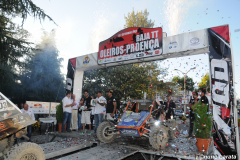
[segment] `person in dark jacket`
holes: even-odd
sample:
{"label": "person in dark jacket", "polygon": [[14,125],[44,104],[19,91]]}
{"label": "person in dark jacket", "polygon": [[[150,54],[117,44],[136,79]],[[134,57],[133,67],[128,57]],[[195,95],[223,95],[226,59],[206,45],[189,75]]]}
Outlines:
{"label": "person in dark jacket", "polygon": [[191,99],[188,105],[190,108],[190,118],[189,116],[190,120],[190,124],[189,133],[190,138],[192,135],[194,123],[193,123],[195,119],[194,112],[192,108],[192,107],[196,102],[197,104],[199,100],[198,97],[198,93],[196,92],[192,92],[193,99]]}
{"label": "person in dark jacket", "polygon": [[170,119],[172,115],[173,117],[175,115],[174,110],[176,107],[175,103],[174,103],[172,99],[171,101],[171,96],[169,95],[167,95],[167,102],[164,102],[165,108],[164,109],[166,114],[165,118],[166,116],[166,120]]}

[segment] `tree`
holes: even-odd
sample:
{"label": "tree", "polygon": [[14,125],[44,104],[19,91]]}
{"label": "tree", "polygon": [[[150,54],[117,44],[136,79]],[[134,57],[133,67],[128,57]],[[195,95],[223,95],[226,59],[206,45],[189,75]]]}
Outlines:
{"label": "tree", "polygon": [[103,95],[106,96],[105,92],[109,89],[113,89],[114,91],[114,96],[117,100],[121,100],[123,98],[125,99],[130,96],[132,98],[137,99],[141,99],[143,96],[143,92],[148,90],[148,86],[150,81],[147,75],[147,71],[146,68],[142,67],[138,67],[133,65],[126,65],[122,66],[111,67],[95,70],[90,70],[85,72],[84,75],[84,79],[83,90],[87,89],[90,93],[91,95],[95,95],[95,93],[99,90],[103,91]]}
{"label": "tree", "polygon": [[202,105],[200,101],[199,103],[195,103],[195,106],[194,104],[193,109],[195,117],[194,123],[194,127],[193,129],[196,137],[198,138],[207,139],[211,136],[213,132],[211,131],[212,127],[212,118],[211,120],[212,115],[207,112],[208,108],[208,104]]}
{"label": "tree", "polygon": [[210,91],[210,86],[209,73],[206,73],[201,79],[201,81],[198,86],[200,88],[206,88],[209,93]]}
{"label": "tree", "polygon": [[124,26],[124,28],[135,27],[139,27],[152,28],[154,25],[154,21],[153,21],[150,19],[148,19],[149,13],[149,11],[148,13],[146,8],[144,11],[138,12],[135,14],[134,10],[126,16],[124,16],[126,23]]}
{"label": "tree", "polygon": [[26,41],[28,33],[27,31],[12,22],[11,19],[18,16],[18,17],[22,18],[22,25],[29,14],[30,15],[40,20],[41,21],[47,18],[55,23],[50,16],[44,13],[42,9],[38,7],[30,0],[1,0],[0,5],[1,12],[0,15],[0,72],[1,76],[0,83],[3,84],[7,83],[10,79],[14,81],[18,74],[19,70],[25,67],[25,63],[22,59],[29,56],[32,49],[31,43]]}
{"label": "tree", "polygon": [[[184,77],[176,76],[175,75],[172,79],[172,82],[178,85],[180,90],[184,90]],[[186,91],[193,91],[194,89],[194,87],[193,87],[195,83],[194,83],[192,78],[188,77],[187,77],[185,81],[186,87]]]}
{"label": "tree", "polygon": [[21,88],[24,99],[38,101],[56,102],[56,100],[60,101],[64,96],[65,91],[64,90],[64,78],[60,71],[61,65],[63,58],[58,58],[58,51],[56,47],[55,40],[55,33],[54,29],[51,33],[43,32],[42,42],[36,46],[37,50],[34,50],[34,57],[27,59],[28,66],[22,73],[21,78],[21,82],[22,86]]}

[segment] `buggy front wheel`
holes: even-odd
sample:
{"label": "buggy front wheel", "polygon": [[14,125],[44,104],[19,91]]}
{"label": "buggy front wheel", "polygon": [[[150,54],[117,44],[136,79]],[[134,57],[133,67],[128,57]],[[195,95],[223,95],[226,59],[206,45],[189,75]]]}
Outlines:
{"label": "buggy front wheel", "polygon": [[108,121],[105,121],[103,122],[98,126],[97,131],[97,138],[102,142],[107,143],[111,143],[115,138],[116,140],[117,135],[115,134],[111,131],[109,130],[114,127],[114,124]]}

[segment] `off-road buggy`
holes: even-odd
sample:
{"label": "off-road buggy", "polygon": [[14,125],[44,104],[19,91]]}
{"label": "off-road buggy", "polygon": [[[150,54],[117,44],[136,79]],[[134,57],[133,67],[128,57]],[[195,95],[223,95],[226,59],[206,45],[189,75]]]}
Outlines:
{"label": "off-road buggy", "polygon": [[35,143],[25,142],[14,145],[15,142],[14,142],[16,138],[25,138],[26,140],[30,139],[26,136],[27,130],[27,126],[30,125],[34,124],[36,121],[31,118],[28,113],[22,113],[20,109],[15,105],[7,98],[0,92],[0,159],[13,160],[45,160],[45,155],[42,148],[36,144]]}
{"label": "off-road buggy", "polygon": [[[127,136],[133,136],[140,137],[144,136],[149,138],[149,142],[152,146],[153,148],[158,150],[160,149],[164,149],[169,139],[175,138],[175,134],[177,129],[176,122],[174,119],[170,119],[166,121],[162,121],[158,120],[159,118],[155,116],[163,107],[158,105],[157,109],[153,110],[154,108],[155,101],[153,101],[153,103],[145,110],[140,111],[142,112],[138,112],[138,106],[139,106],[138,102],[136,102],[132,104],[129,102],[120,119],[115,118],[115,120],[106,120],[101,123],[98,127],[97,132],[97,136],[100,141],[106,143],[110,143],[114,141],[114,140],[119,134]],[[135,112],[131,111],[134,107],[135,105]]]}

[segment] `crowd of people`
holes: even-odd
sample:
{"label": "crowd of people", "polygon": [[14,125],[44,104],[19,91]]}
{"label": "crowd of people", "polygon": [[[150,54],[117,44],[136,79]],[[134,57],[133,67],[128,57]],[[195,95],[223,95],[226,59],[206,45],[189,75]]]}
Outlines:
{"label": "crowd of people", "polygon": [[[62,101],[63,105],[63,119],[61,131],[64,132],[69,132],[73,131],[82,130],[79,134],[86,134],[85,129],[87,125],[89,130],[88,134],[91,135],[92,133],[93,119],[95,122],[94,132],[95,134],[100,123],[102,123],[103,119],[113,120],[114,114],[116,113],[117,107],[116,99],[113,96],[113,90],[108,90],[107,94],[109,99],[105,99],[102,95],[102,91],[98,91],[95,98],[97,102],[95,106],[90,105],[93,98],[93,96],[90,96],[88,91],[85,89],[83,98],[81,98],[79,102],[75,99],[75,95],[68,91]],[[200,101],[204,105],[209,103],[208,99],[205,95],[207,91],[203,88],[200,88],[198,96],[198,92],[192,92],[192,97],[193,97],[190,101],[188,105],[190,108],[190,115],[189,117],[190,121],[189,136],[192,136],[193,129],[194,123],[193,123],[195,118],[194,113],[192,106]],[[165,106],[161,115],[161,120],[170,119],[175,116],[174,109],[175,111],[176,106],[170,95],[167,95],[167,102],[160,102]],[[22,113],[28,113],[33,120],[35,120],[34,111],[25,103],[20,106]],[[27,128],[28,133],[27,135],[30,139],[31,137],[32,128],[30,124]],[[67,124],[66,131],[65,130],[65,124]],[[198,97],[199,96],[202,98],[198,99]]]}
{"label": "crowd of people", "polygon": [[[192,98],[189,103],[188,105],[190,108],[189,121],[190,119],[189,130],[189,135],[191,138],[193,131],[195,117],[194,114],[194,111],[192,107],[196,104],[194,103],[199,103],[199,101],[200,101],[202,105],[209,104],[208,98],[205,96],[206,92],[205,88],[200,88],[199,90],[199,94],[198,96],[198,92],[192,92]],[[167,95],[167,102],[159,102],[166,107],[161,111],[161,121],[170,119],[174,117],[175,116],[175,112],[174,111],[176,107],[176,106],[173,100],[171,100],[171,96],[169,95]],[[201,97],[200,100],[198,99],[199,95]]]}
{"label": "crowd of people", "polygon": [[[92,134],[93,120],[95,121],[94,132],[95,134],[97,131],[97,129],[100,123],[102,123],[103,119],[113,120],[114,115],[116,111],[117,105],[116,100],[113,96],[113,90],[108,90],[107,95],[108,93],[108,97],[107,101],[102,95],[102,91],[98,91],[96,94],[96,102],[97,102],[95,106],[91,105],[91,101],[93,98],[93,96],[90,96],[88,91],[86,89],[84,92],[84,97],[80,99],[79,103],[75,98],[75,95],[68,91],[62,101],[63,105],[63,119],[61,132],[69,132],[73,131],[82,130],[79,134],[85,134],[86,132],[85,128],[88,127],[89,131],[88,134],[90,135]],[[67,124],[66,131],[65,130],[65,124]]]}

